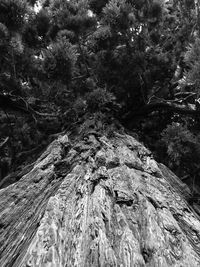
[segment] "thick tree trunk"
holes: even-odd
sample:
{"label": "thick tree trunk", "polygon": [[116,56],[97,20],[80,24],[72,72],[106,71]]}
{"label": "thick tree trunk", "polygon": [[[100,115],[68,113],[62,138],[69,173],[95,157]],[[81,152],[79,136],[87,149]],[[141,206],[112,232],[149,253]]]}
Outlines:
{"label": "thick tree trunk", "polygon": [[115,133],[111,139],[91,132],[78,142],[71,142],[66,135],[53,142],[46,151],[37,161],[30,172],[25,175],[17,182],[0,191],[0,267],[59,267],[114,266],[118,267],[149,266],[178,266],[191,267],[200,266],[200,221],[198,215],[188,205],[186,200],[190,195],[189,189],[170,171],[165,166],[156,163],[147,149],[130,136]]}

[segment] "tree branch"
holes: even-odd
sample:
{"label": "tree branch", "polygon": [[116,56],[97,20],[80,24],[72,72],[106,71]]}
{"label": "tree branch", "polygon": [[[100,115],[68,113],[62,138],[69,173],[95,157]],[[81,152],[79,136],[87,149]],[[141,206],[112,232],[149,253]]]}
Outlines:
{"label": "tree branch", "polygon": [[1,150],[8,141],[9,139],[9,137],[6,137],[0,144],[0,148]]}
{"label": "tree branch", "polygon": [[151,103],[144,106],[141,109],[133,110],[129,112],[122,117],[126,122],[130,121],[131,119],[135,117],[147,115],[153,112],[158,111],[162,111],[162,110],[174,112],[175,113],[189,115],[194,116],[200,114],[200,110],[198,109],[196,109],[196,105],[190,104],[186,105],[180,104],[173,103],[175,102],[165,101],[167,102],[161,102]]}
{"label": "tree branch", "polygon": [[21,97],[16,96],[7,94],[0,94],[0,108],[5,109],[9,109],[19,111],[23,113],[29,114],[33,116],[33,115],[44,116],[53,117],[57,117],[57,114],[40,113],[40,112],[34,110],[28,102],[27,104],[27,101]]}

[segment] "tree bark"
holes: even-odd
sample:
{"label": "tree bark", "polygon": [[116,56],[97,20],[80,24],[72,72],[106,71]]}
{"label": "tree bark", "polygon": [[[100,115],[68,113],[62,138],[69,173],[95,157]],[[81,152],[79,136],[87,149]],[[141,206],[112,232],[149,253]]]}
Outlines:
{"label": "tree bark", "polygon": [[104,135],[96,134],[91,132],[79,140],[71,141],[66,134],[53,142],[36,162],[29,173],[25,175],[17,182],[0,191],[0,267],[61,267],[112,266],[121,267],[146,266],[150,267],[161,266],[186,266],[191,267],[200,266],[200,220],[198,214],[188,205],[187,200],[190,196],[190,190],[164,165],[156,163],[149,151],[131,136],[124,134],[115,133],[109,138]]}

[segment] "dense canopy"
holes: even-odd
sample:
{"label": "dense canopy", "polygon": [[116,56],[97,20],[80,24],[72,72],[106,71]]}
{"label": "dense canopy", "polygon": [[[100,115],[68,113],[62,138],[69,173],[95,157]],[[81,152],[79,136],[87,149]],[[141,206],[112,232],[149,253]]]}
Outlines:
{"label": "dense canopy", "polygon": [[45,0],[0,0],[0,168],[0,186],[4,186],[2,180],[9,172],[18,170],[34,159],[59,132],[75,131],[78,124],[85,122],[87,117],[92,117],[95,122],[99,122],[99,132],[103,129],[104,124],[109,125],[111,135],[117,121],[128,132],[137,134],[138,138],[150,148],[157,160],[166,164],[185,182],[190,185],[195,196],[198,191],[200,168],[200,17],[200,8],[198,0]]}

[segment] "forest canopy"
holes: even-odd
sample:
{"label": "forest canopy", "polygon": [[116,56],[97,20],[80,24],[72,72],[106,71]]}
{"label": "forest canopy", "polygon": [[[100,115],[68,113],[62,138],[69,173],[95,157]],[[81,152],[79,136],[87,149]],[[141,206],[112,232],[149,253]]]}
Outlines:
{"label": "forest canopy", "polygon": [[0,0],[0,141],[0,184],[5,175],[32,160],[33,155],[37,155],[58,133],[65,131],[73,131],[79,123],[83,123],[83,129],[86,117],[92,117],[94,122],[101,121],[98,130],[105,129],[104,124],[109,125],[111,134],[114,126],[114,120],[118,121],[126,130],[136,133],[140,139],[151,149],[158,161],[162,161],[192,187],[194,192],[200,183],[199,177],[200,171],[200,56],[200,8],[197,0],[47,0]]}

